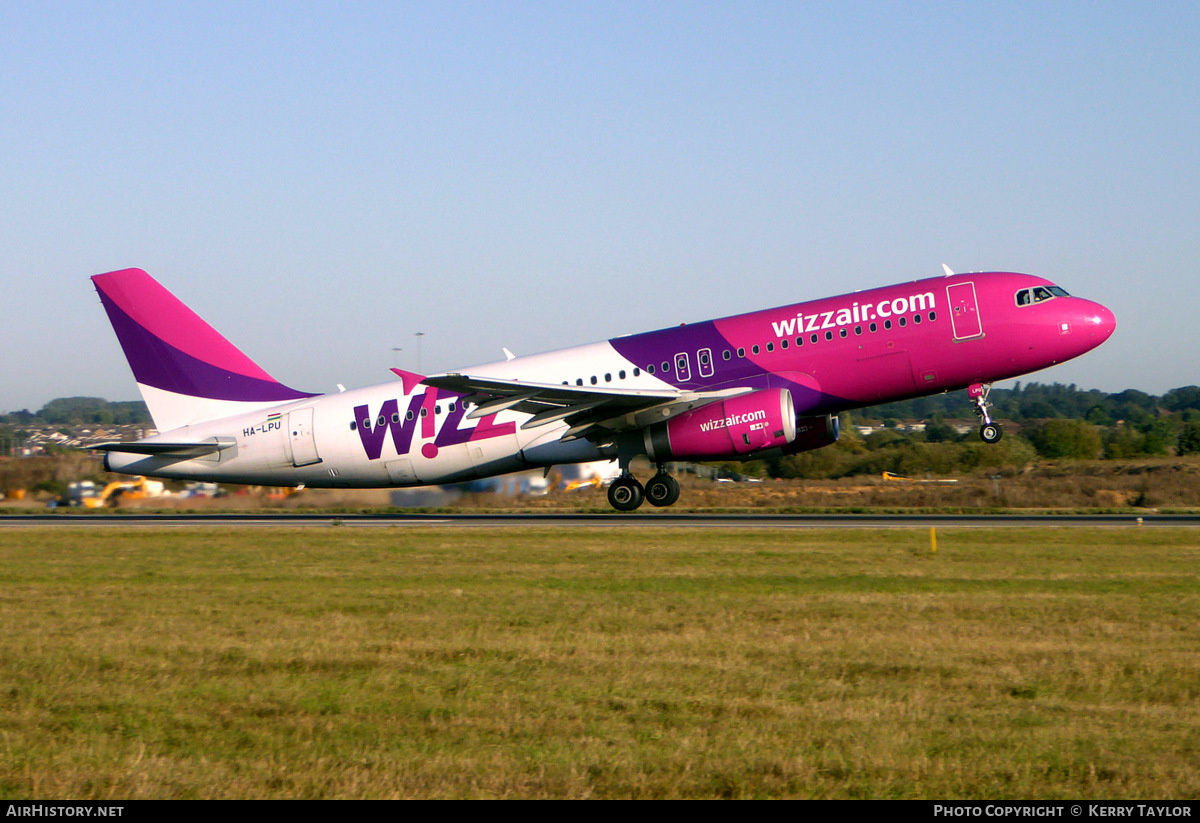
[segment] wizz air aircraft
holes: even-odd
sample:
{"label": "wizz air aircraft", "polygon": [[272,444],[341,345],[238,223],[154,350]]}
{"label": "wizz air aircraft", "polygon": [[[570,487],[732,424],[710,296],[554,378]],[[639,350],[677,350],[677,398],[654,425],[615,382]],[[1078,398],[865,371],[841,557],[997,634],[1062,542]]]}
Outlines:
{"label": "wizz air aircraft", "polygon": [[[141,441],[102,444],[107,471],[238,484],[321,487],[396,487],[453,483],[531,468],[617,459],[622,475],[609,486],[608,499],[617,511],[634,511],[645,501],[667,507],[679,498],[679,483],[663,469],[668,462],[767,458],[815,449],[837,441],[839,411],[966,388],[986,442],[998,442],[1003,431],[989,416],[988,390],[993,382],[1033,372],[1081,355],[1106,341],[1116,328],[1114,314],[1098,303],[1075,297],[1044,278],[1015,273],[954,274],[728,317],[430,375],[395,369],[393,382],[323,396],[283,386],[141,269],[126,269],[92,277],[159,433]],[[642,485],[630,472],[630,463],[643,455],[658,471]]]}

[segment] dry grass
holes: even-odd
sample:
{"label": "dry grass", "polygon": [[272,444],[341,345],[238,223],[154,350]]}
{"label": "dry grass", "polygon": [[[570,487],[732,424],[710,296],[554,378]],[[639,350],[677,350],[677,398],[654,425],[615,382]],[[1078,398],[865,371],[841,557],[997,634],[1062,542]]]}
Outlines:
{"label": "dry grass", "polygon": [[46,798],[300,797],[860,797],[1077,798],[1192,797],[1200,793],[1200,579],[1200,541],[1194,531],[1155,529],[940,530],[936,556],[926,530],[623,530],[604,529],[437,529],[414,528],[4,530],[0,543],[0,796]]}
{"label": "dry grass", "polygon": [[[888,482],[875,475],[837,479],[767,480],[760,483],[718,483],[689,475],[679,475],[684,494],[673,511],[719,511],[747,509],[758,511],[890,511],[912,510],[953,512],[1046,510],[1088,512],[1137,511],[1200,512],[1200,457],[1113,461],[1075,461],[1031,464],[1018,472],[1011,469],[952,475],[944,478],[913,478],[913,482]],[[120,500],[121,508],[216,511],[274,509],[315,509],[336,511],[385,510],[393,506],[391,489],[311,489],[284,499],[242,489],[238,493],[216,499],[171,497]],[[603,488],[570,492],[555,491],[543,496],[513,496],[496,493],[467,493],[448,506],[456,510],[611,511]],[[75,456],[1,462],[0,469],[11,472],[14,466],[61,480],[81,476],[74,462],[83,458]],[[51,494],[44,492],[18,500],[0,500],[0,511],[42,511]],[[922,481],[952,479],[952,485]],[[0,471],[0,490],[6,488]]]}

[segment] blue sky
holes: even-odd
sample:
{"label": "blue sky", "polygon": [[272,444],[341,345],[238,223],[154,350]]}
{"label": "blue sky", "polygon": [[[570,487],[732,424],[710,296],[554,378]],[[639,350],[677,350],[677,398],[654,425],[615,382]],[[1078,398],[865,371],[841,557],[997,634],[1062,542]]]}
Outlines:
{"label": "blue sky", "polygon": [[3,370],[0,410],[35,409],[58,395],[138,396],[88,275],[125,267],[143,267],[284,383],[313,392],[386,381],[392,365],[418,369],[431,372],[499,359],[502,346],[527,353],[942,273],[943,262],[958,270],[1012,270],[1039,274],[1115,310],[1119,331],[1101,350],[1031,378],[1114,391],[1132,387],[1155,393],[1200,381],[1194,328],[1200,284],[1200,3],[870,3],[519,3],[22,3],[0,0],[0,257]]}

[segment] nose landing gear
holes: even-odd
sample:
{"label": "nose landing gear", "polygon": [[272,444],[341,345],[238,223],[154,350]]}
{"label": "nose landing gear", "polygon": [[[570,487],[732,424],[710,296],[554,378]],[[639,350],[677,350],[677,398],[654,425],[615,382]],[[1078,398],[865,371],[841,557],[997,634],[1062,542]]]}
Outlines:
{"label": "nose landing gear", "polygon": [[988,412],[992,404],[987,401],[991,388],[991,384],[974,384],[968,388],[969,395],[974,401],[974,413],[981,418],[980,437],[986,443],[993,444],[1001,440],[1003,433],[1001,426],[993,421]]}

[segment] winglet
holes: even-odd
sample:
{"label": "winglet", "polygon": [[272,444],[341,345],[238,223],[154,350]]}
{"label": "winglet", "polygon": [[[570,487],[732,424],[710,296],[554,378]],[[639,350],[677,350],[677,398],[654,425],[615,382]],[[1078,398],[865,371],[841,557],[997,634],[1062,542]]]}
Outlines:
{"label": "winglet", "polygon": [[954,272],[949,268],[947,264],[943,263],[942,266],[946,276],[953,276]]}
{"label": "winglet", "polygon": [[415,386],[419,384],[424,380],[426,376],[407,371],[397,368],[393,368],[390,370],[402,379],[403,391],[405,395],[410,394]]}

